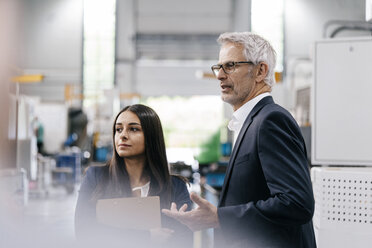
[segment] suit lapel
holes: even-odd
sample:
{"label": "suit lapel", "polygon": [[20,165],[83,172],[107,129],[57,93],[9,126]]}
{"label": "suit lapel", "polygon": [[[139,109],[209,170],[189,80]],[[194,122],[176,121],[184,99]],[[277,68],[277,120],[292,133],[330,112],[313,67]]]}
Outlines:
{"label": "suit lapel", "polygon": [[266,104],[273,103],[273,100],[271,96],[267,96],[260,100],[252,110],[247,117],[240,131],[235,144],[231,155],[229,160],[229,164],[226,172],[222,189],[220,196],[220,200],[218,206],[221,206],[222,202],[223,199],[226,192],[227,185],[228,185],[233,168],[235,161],[235,159],[239,150],[241,143],[242,140],[248,128],[252,122],[254,117]]}

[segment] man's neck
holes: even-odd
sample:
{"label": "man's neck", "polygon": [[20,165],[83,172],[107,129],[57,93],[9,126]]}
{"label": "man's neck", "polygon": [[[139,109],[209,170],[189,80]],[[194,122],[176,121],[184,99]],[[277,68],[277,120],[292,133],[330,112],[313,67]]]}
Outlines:
{"label": "man's neck", "polygon": [[258,84],[255,89],[250,96],[247,97],[246,100],[237,106],[233,106],[233,110],[235,111],[237,110],[246,103],[259,95],[267,92],[271,92],[271,87],[265,83],[264,82],[259,84]]}

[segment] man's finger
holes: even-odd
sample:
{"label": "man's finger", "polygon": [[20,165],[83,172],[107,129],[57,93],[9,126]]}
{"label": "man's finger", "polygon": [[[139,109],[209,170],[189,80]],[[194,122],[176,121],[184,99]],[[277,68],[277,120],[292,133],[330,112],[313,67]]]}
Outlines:
{"label": "man's finger", "polygon": [[163,209],[161,210],[163,214],[164,214],[170,217],[174,218],[177,216],[173,215],[176,213],[177,215],[178,212],[176,203],[172,202],[171,205],[170,209]]}
{"label": "man's finger", "polygon": [[196,203],[199,207],[206,206],[207,206],[209,202],[206,200],[197,195],[196,193],[192,192],[190,195],[191,200]]}
{"label": "man's finger", "polygon": [[178,221],[188,226],[189,226],[190,222],[190,217],[191,211],[187,212],[177,212],[171,211],[167,209],[162,209],[162,213],[169,217],[173,218]]}
{"label": "man's finger", "polygon": [[176,218],[177,218],[179,214],[177,213],[179,212],[175,212],[167,209],[162,209],[162,211],[161,209],[162,213],[169,217]]}
{"label": "man's finger", "polygon": [[172,211],[176,211],[177,213],[177,207],[176,203],[172,202],[171,205],[170,211],[171,210]]}
{"label": "man's finger", "polygon": [[183,212],[187,209],[188,205],[186,203],[184,204],[183,205],[179,210],[179,212]]}

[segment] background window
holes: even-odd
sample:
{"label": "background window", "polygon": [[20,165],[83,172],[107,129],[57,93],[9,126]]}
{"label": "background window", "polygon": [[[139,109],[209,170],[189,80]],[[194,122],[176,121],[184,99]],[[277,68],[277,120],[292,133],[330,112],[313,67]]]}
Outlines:
{"label": "background window", "polygon": [[220,96],[199,96],[183,97],[179,96],[173,97],[161,96],[163,97],[148,97],[143,103],[153,108],[158,114],[161,120],[164,132],[166,145],[168,149],[182,148],[183,151],[190,150],[200,163],[214,162],[218,160],[220,155],[220,132],[223,122],[223,103]]}
{"label": "background window", "polygon": [[274,48],[277,53],[277,62],[275,71],[279,72],[283,72],[284,42],[284,28],[283,24],[284,20],[283,16],[284,10],[284,0],[252,0],[251,15],[251,28],[252,32],[256,33],[263,36],[270,41]]}
{"label": "background window", "polygon": [[107,89],[112,89],[114,85],[115,51],[115,22],[116,0],[84,0],[84,38],[83,45],[84,49],[83,62],[83,92],[85,97],[84,102],[84,106],[86,107],[90,106],[100,100],[101,101],[105,99],[103,96],[103,91]]}

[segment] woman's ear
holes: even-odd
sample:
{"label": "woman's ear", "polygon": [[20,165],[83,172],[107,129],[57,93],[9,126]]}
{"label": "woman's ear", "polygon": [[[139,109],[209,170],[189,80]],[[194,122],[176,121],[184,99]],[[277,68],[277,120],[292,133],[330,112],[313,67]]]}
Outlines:
{"label": "woman's ear", "polygon": [[268,71],[268,66],[265,62],[261,62],[257,65],[258,67],[256,74],[256,80],[257,82],[261,82],[266,78]]}

